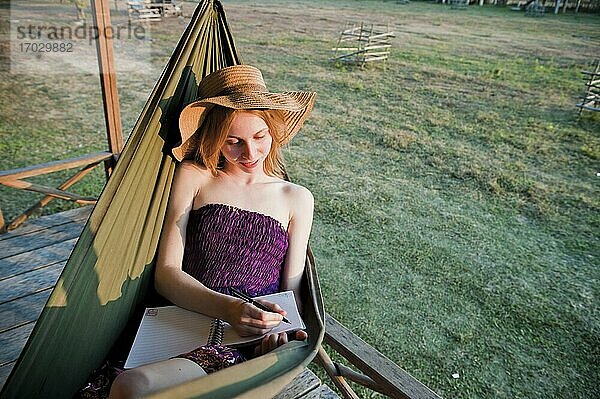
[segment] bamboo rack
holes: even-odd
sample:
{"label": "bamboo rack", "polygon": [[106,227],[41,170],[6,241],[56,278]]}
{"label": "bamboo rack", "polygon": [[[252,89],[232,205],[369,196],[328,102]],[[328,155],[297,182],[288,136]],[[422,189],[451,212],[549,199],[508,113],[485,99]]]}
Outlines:
{"label": "bamboo rack", "polygon": [[580,99],[581,101],[575,105],[579,108],[579,116],[583,110],[596,111],[600,111],[600,57],[596,62],[595,68],[591,71],[582,71],[587,80],[585,84],[586,88],[585,93]]}
{"label": "bamboo rack", "polygon": [[394,33],[390,31],[388,26],[384,27],[377,27],[372,24],[368,25],[361,21],[360,25],[353,23],[347,23],[340,35],[336,46],[332,50],[334,54],[330,61],[341,62],[355,64],[363,66],[368,62],[387,60],[392,46],[390,39],[394,37]]}

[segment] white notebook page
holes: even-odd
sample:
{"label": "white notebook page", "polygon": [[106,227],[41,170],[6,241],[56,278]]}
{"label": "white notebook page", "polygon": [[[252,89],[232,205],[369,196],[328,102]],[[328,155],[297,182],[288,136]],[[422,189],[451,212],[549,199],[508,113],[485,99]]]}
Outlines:
{"label": "white notebook page", "polygon": [[[213,318],[175,306],[168,306],[146,309],[128,357],[125,364],[125,368],[131,368],[167,359],[190,351],[206,344]],[[265,299],[271,302],[279,304],[287,313],[286,317],[291,323],[282,322],[271,331],[273,333],[303,329],[305,326],[298,311],[293,291],[287,291],[258,297],[255,299]],[[256,341],[261,336],[240,337],[229,324],[225,323],[223,345],[232,345]]]}

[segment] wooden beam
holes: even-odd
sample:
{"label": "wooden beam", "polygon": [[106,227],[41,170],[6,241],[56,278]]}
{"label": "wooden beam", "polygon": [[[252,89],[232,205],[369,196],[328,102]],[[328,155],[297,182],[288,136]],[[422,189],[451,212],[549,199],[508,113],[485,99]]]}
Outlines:
{"label": "wooden beam", "polygon": [[[44,229],[22,234],[19,228],[15,231],[7,233],[8,237],[0,241],[0,269],[0,282],[6,278],[9,271],[14,261],[18,261],[18,258],[6,259],[16,255],[30,253],[34,251],[47,249],[60,257],[64,254],[64,247],[48,248],[57,243],[79,238],[81,233],[87,220],[79,220],[75,222],[69,222]],[[79,208],[87,213],[91,207]],[[22,267],[29,267],[29,262],[24,262]],[[78,214],[68,211],[72,216]],[[32,258],[38,256],[32,253]],[[0,291],[0,298],[4,293]],[[68,253],[64,260],[68,259]],[[7,266],[9,270],[4,270]]]}
{"label": "wooden beam", "polygon": [[581,110],[582,109],[593,111],[600,111],[600,107],[597,107],[591,106],[587,104],[577,104],[577,108],[578,106]]}
{"label": "wooden beam", "polygon": [[340,391],[345,399],[359,399],[358,395],[356,394],[342,376],[340,376],[339,372],[335,365],[328,355],[322,347],[320,347],[317,354],[316,359],[319,365],[323,368],[330,378],[334,384]]}
{"label": "wooden beam", "polygon": [[[0,281],[26,272],[44,268],[56,263],[63,262],[67,260],[78,238],[78,236],[64,241],[52,244],[26,252],[16,254],[0,259]],[[23,234],[11,242],[17,245],[27,239]],[[72,228],[82,230],[83,226],[80,224],[75,224]],[[2,325],[4,319],[0,318],[0,325]],[[6,247],[6,245],[0,245],[0,247]]]}
{"label": "wooden beam", "polygon": [[379,386],[369,377],[357,372],[346,366],[338,363],[334,363],[334,364],[338,371],[340,376],[373,390],[382,393]]}
{"label": "wooden beam", "polygon": [[388,56],[377,56],[379,57],[366,58],[362,61],[365,62],[369,62],[373,61],[384,60],[388,58]]}
{"label": "wooden beam", "polygon": [[11,301],[0,304],[0,312],[5,315],[7,315],[0,320],[0,335],[4,332],[19,327],[28,323],[35,322],[38,318],[52,290],[46,290]]}
{"label": "wooden beam", "polygon": [[[109,151],[116,155],[120,154],[123,148],[123,139],[120,112],[116,82],[116,72],[114,60],[112,37],[113,31],[110,19],[110,13],[109,0],[92,0],[91,5],[94,24],[98,29],[97,50],[101,87],[102,91],[108,142]],[[107,174],[110,174],[114,166],[114,162],[106,162]]]}
{"label": "wooden beam", "polygon": [[86,197],[54,188],[36,184],[20,180],[6,180],[1,183],[7,187],[37,192],[47,195],[67,200],[73,201],[77,203],[86,205],[91,204],[95,204],[97,198],[90,197]]}
{"label": "wooden beam", "polygon": [[[54,199],[57,197],[48,195],[47,195],[35,204],[29,208],[20,215],[12,220],[6,227],[6,230],[13,230],[19,226],[27,220],[36,210],[45,206]],[[90,172],[97,166],[99,162],[95,162],[86,166],[74,175],[62,183],[58,188],[58,190],[64,191],[77,182]]]}
{"label": "wooden beam", "polygon": [[63,170],[79,167],[101,162],[111,158],[114,154],[104,151],[78,157],[36,165],[10,170],[0,171],[0,183],[10,180],[14,180],[26,178]]}
{"label": "wooden beam", "polygon": [[[26,296],[44,291],[53,288],[61,273],[66,262],[56,263],[47,267],[33,271],[29,271],[0,281],[0,305]],[[15,358],[8,360],[15,360]]]}
{"label": "wooden beam", "polygon": [[441,399],[437,394],[369,345],[328,314],[325,315],[325,325],[326,329],[324,341],[356,367],[376,382],[385,394],[394,398],[411,399]]}

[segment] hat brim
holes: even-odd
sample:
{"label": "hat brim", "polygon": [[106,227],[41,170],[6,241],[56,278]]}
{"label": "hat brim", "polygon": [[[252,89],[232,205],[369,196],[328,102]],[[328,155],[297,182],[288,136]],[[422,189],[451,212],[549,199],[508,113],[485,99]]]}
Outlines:
{"label": "hat brim", "polygon": [[289,92],[281,93],[259,92],[250,92],[248,93],[237,93],[204,99],[193,102],[186,106],[180,114],[179,125],[182,140],[181,145],[173,149],[173,156],[180,161],[188,157],[194,146],[194,142],[191,138],[202,124],[207,113],[215,104],[232,109],[267,109],[280,111],[287,128],[286,133],[280,140],[281,145],[286,145],[298,131],[312,110],[316,96],[315,92]]}

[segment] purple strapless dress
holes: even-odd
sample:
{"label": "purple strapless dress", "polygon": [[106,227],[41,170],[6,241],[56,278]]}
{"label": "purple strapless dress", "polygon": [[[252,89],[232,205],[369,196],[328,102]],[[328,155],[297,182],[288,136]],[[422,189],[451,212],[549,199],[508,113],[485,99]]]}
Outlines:
{"label": "purple strapless dress", "polygon": [[281,271],[288,246],[288,235],[280,222],[269,216],[260,213],[222,204],[208,204],[190,212],[187,226],[185,247],[182,266],[183,270],[212,290],[227,294],[230,287],[236,288],[252,296],[265,295],[279,291]]}
{"label": "purple strapless dress", "polygon": [[[208,204],[190,212],[186,233],[186,240],[182,265],[182,269],[209,288],[222,293],[229,294],[229,288],[233,287],[252,296],[265,295],[279,291],[281,271],[288,246],[288,233],[279,222],[271,217],[260,213],[222,204]],[[239,350],[220,345],[207,344],[187,353],[177,356],[194,361],[208,373],[216,371],[244,361],[244,357]]]}

